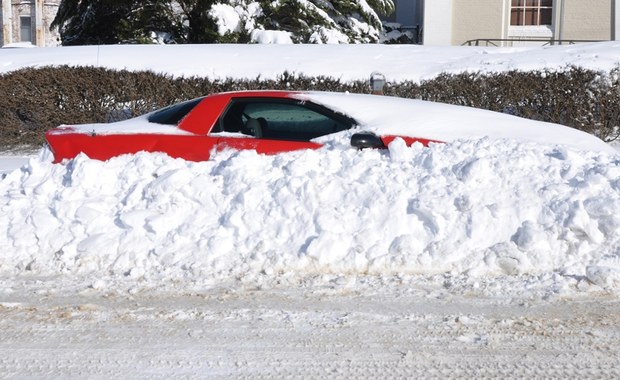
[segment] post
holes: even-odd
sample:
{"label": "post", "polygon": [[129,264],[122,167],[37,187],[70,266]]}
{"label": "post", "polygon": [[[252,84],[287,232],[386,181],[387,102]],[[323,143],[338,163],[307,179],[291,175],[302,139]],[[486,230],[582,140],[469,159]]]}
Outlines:
{"label": "post", "polygon": [[2,27],[3,35],[2,46],[13,42],[12,39],[12,2],[8,0],[4,0],[6,1],[2,1]]}
{"label": "post", "polygon": [[619,0],[612,0],[612,11],[611,24],[612,22],[611,29],[611,40],[616,40],[614,41],[620,40],[620,28],[618,24],[620,20],[620,7]]}
{"label": "post", "polygon": [[45,46],[45,28],[43,22],[44,0],[35,0],[35,41],[36,46],[41,47]]}
{"label": "post", "polygon": [[[554,30],[553,31],[553,35],[552,39],[557,40],[564,40],[564,27],[565,11],[565,7],[564,0],[555,0],[553,4],[553,13],[552,17],[553,21],[552,20]],[[558,44],[562,44],[561,42]]]}
{"label": "post", "polygon": [[371,74],[370,79],[370,85],[372,93],[372,94],[377,95],[383,95],[384,93],[385,80],[385,76],[379,72],[376,72],[376,71]]}

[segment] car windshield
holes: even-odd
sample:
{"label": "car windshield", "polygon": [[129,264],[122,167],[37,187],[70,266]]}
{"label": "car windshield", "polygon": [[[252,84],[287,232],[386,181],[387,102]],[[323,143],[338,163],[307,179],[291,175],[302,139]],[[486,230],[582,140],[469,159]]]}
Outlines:
{"label": "car windshield", "polygon": [[172,125],[178,125],[181,120],[199,103],[205,98],[203,97],[190,100],[180,103],[172,105],[156,111],[148,117],[148,121],[154,123]]}

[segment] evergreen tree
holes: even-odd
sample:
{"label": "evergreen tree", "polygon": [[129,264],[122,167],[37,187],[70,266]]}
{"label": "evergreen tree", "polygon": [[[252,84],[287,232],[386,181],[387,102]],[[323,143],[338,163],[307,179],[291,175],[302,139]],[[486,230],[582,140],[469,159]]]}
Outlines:
{"label": "evergreen tree", "polygon": [[[224,19],[229,18],[231,10],[238,13],[239,23],[236,29],[228,31],[228,34],[236,34],[240,36],[251,35],[256,32],[273,30],[289,32],[292,42],[303,43],[347,43],[378,42],[382,29],[382,24],[378,14],[388,15],[395,9],[392,0],[231,0],[214,4],[210,13],[216,24],[220,25]],[[216,12],[220,5],[227,7],[227,12]]]}
{"label": "evergreen tree", "polygon": [[392,0],[181,0],[62,0],[57,15],[51,26],[59,29],[63,45],[98,44],[137,42],[153,42],[153,32],[167,33],[174,42],[183,43],[252,42],[259,41],[257,36],[272,31],[283,31],[289,35],[291,41],[299,43],[346,43],[377,42],[383,27],[377,13],[388,14],[395,9]]}
{"label": "evergreen tree", "polygon": [[295,42],[314,43],[339,42],[344,43],[377,42],[382,28],[378,13],[386,15],[395,10],[392,0],[338,0],[277,0],[275,1],[265,1],[263,6],[265,20],[264,25],[266,29],[286,30],[291,33]]}
{"label": "evergreen tree", "polygon": [[215,22],[210,16],[209,12],[215,2],[214,0],[177,0],[178,5],[182,11],[181,18],[177,17],[177,24],[183,32],[179,37],[183,42],[192,43],[213,43],[218,42],[219,36]]}
{"label": "evergreen tree", "polygon": [[174,32],[176,28],[166,1],[158,0],[141,1],[137,0],[62,0],[55,18],[51,24],[51,28],[58,28],[63,45],[111,44],[136,42],[141,43],[147,42],[153,39],[152,32],[159,31]]}

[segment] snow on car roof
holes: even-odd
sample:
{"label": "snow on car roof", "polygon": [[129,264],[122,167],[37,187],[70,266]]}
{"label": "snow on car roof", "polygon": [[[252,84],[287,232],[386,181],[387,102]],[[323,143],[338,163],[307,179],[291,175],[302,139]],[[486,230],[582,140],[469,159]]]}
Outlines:
{"label": "snow on car roof", "polygon": [[359,122],[362,128],[382,135],[396,135],[411,136],[449,142],[462,139],[473,139],[486,137],[514,139],[528,142],[560,144],[582,150],[601,151],[615,153],[613,148],[596,137],[584,132],[561,125],[527,119],[501,113],[469,107],[450,105],[441,103],[384,96],[319,92],[305,92],[293,96],[320,104],[350,116]]}

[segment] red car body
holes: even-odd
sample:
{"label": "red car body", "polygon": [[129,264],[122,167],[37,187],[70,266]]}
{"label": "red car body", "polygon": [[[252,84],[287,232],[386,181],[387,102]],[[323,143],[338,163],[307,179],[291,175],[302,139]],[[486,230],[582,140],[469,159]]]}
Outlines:
{"label": "red car body", "polygon": [[[274,104],[274,110],[261,110],[271,116],[276,115],[281,103],[284,113],[294,113],[288,109],[298,110],[300,117],[320,119],[324,123],[332,123],[337,126],[333,132],[345,130],[357,125],[354,119],[319,105],[299,99],[301,93],[286,91],[245,91],[214,94],[193,100],[192,108],[166,131],[156,130],[151,133],[146,127],[135,131],[125,130],[121,127],[115,129],[103,128],[104,124],[80,125],[64,125],[46,132],[47,142],[54,154],[55,162],[71,159],[82,153],[93,159],[106,160],[112,157],[144,151],[149,152],[163,152],[174,158],[181,158],[192,161],[208,160],[212,152],[229,148],[241,150],[252,149],[259,153],[270,154],[305,149],[317,149],[323,145],[310,140],[328,133],[306,131],[299,135],[292,133],[269,136],[233,133],[224,133],[228,127],[226,119],[240,119],[235,121],[242,129],[244,115],[251,119],[244,111],[249,107],[259,108],[257,116],[262,104]],[[407,136],[402,136],[408,145],[418,141],[425,145],[434,140]],[[381,140],[377,147],[386,147],[396,136],[387,135],[377,137]],[[160,112],[156,110],[149,119],[148,123],[157,124],[156,115]],[[286,120],[276,120],[281,125],[286,125]],[[235,111],[240,115],[232,115]],[[159,111],[166,111],[169,107]]]}

